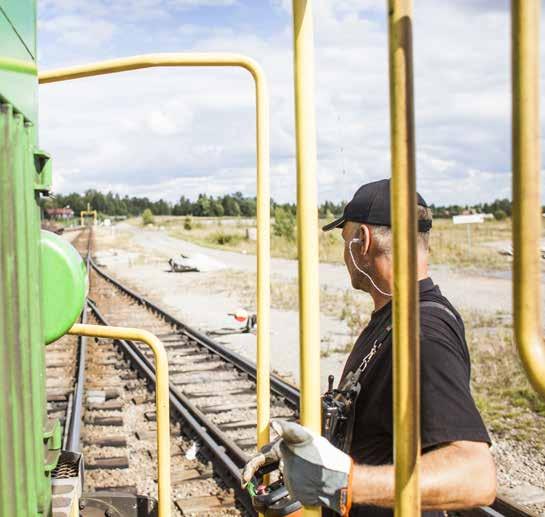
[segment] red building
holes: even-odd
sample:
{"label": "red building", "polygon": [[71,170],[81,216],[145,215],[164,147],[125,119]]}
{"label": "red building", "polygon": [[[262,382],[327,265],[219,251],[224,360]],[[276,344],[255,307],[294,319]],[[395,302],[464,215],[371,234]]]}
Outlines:
{"label": "red building", "polygon": [[49,208],[45,210],[48,219],[71,219],[74,215],[74,211],[70,208]]}

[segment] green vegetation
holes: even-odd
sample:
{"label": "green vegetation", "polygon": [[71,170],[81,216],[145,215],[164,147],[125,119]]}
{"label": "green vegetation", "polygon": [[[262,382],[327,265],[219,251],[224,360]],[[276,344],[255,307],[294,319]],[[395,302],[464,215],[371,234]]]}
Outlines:
{"label": "green vegetation", "polygon": [[277,237],[283,238],[290,242],[295,241],[295,217],[292,212],[281,207],[276,207],[274,213],[273,234]]}
{"label": "green vegetation", "polygon": [[499,210],[494,211],[494,218],[499,221],[503,220],[507,218],[507,215],[505,211],[501,209],[497,209]]}
{"label": "green vegetation", "polygon": [[[146,197],[138,197],[120,196],[111,192],[105,194],[91,188],[82,194],[72,193],[65,195],[57,193],[54,199],[50,198],[43,200],[42,205],[46,208],[58,208],[70,206],[76,214],[87,207],[87,203],[94,210],[109,216],[136,216],[140,214],[148,207],[156,215],[168,215],[183,216],[188,215],[200,217],[256,217],[256,197],[246,196],[239,192],[215,197],[200,193],[194,202],[182,195],[176,204],[161,199],[153,201]],[[511,217],[511,202],[507,199],[500,199],[490,203],[483,203],[471,206],[456,205],[442,206],[430,205],[434,218],[449,218],[454,215],[476,212],[490,214],[505,213],[506,217]],[[325,201],[319,207],[318,212],[321,219],[330,219],[341,214],[346,203],[345,201],[337,202]],[[271,215],[277,206],[296,216],[296,206],[292,203],[286,203],[280,204],[271,199]]]}
{"label": "green vegetation", "polygon": [[150,225],[154,223],[154,219],[152,211],[148,208],[147,207],[142,214],[142,221],[143,225]]}
{"label": "green vegetation", "polygon": [[242,235],[234,233],[226,233],[222,231],[218,231],[220,232],[215,232],[211,234],[210,238],[212,243],[222,246],[228,245],[235,246],[245,238]]}
{"label": "green vegetation", "polygon": [[488,315],[468,312],[464,317],[466,324],[466,335],[472,358],[472,390],[477,404],[489,429],[497,436],[526,442],[537,447],[545,446],[545,403],[531,387],[525,375],[516,350],[509,316],[505,314]]}
{"label": "green vegetation", "polygon": [[[439,219],[434,221],[431,238],[430,260],[433,265],[445,265],[455,269],[508,270],[511,266],[511,258],[500,254],[499,251],[510,246],[511,238],[511,219],[488,220],[481,224],[471,225],[471,247],[468,241],[468,229],[466,225],[453,225],[451,220]],[[164,217],[157,218],[172,236],[191,241],[201,245],[246,253],[255,253],[256,241],[246,238],[250,229],[255,232],[255,220],[239,218],[205,218],[193,219],[191,231],[187,229],[183,218]],[[286,210],[276,208],[272,226],[271,249],[273,257],[297,259],[297,250],[295,234],[295,221]],[[319,230],[319,248],[321,262],[343,263],[344,244],[340,231],[323,232]],[[221,237],[217,236],[221,224]],[[324,224],[325,219],[320,221],[320,225]]]}

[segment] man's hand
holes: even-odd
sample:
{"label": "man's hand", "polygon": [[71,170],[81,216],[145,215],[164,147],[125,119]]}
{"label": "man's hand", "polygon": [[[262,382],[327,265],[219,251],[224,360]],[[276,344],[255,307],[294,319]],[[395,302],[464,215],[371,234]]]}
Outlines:
{"label": "man's hand", "polygon": [[351,487],[352,461],[350,457],[335,447],[324,438],[297,423],[278,420],[272,422],[272,426],[281,438],[279,446],[284,466],[284,480],[291,496],[306,506],[326,506],[342,515],[348,515],[351,505]]}

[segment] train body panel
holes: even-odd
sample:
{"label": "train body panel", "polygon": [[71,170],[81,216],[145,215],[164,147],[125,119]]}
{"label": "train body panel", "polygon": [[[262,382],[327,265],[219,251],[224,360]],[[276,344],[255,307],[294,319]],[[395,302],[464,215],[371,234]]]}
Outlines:
{"label": "train body panel", "polygon": [[18,112],[23,114],[26,120],[37,123],[38,104],[37,99],[36,38],[36,0],[0,0],[0,98],[13,105]]}
{"label": "train body panel", "polygon": [[48,514],[51,502],[50,471],[56,464],[57,452],[52,449],[61,448],[58,427],[47,422],[45,392],[45,369],[44,344],[41,309],[40,231],[39,226],[40,214],[38,204],[36,157],[37,84],[35,60],[35,28],[36,6],[33,0],[1,0],[0,13],[0,298],[3,302],[0,314],[0,396],[0,476],[3,496],[0,500],[0,515],[15,517]]}

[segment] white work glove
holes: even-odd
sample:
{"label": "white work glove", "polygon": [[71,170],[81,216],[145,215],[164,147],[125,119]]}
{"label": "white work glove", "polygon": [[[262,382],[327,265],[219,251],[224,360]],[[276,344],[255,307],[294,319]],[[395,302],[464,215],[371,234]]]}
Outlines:
{"label": "white work glove", "polygon": [[283,470],[284,480],[290,494],[293,498],[299,500],[304,506],[325,506],[344,516],[349,514],[352,500],[352,473],[353,463],[351,457],[332,445],[329,441],[297,423],[279,420],[272,421],[272,426],[281,438],[279,445],[284,466]]}

